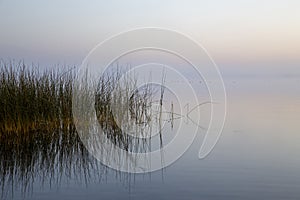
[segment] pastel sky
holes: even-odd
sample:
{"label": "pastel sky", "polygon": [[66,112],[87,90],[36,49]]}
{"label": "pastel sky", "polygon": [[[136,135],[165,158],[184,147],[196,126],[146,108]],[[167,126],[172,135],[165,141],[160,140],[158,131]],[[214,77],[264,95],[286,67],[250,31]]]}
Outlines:
{"label": "pastel sky", "polygon": [[285,67],[292,72],[300,73],[300,1],[284,0],[235,0],[213,0],[209,1],[193,0],[180,1],[176,0],[154,0],[150,1],[132,0],[128,1],[116,0],[103,1],[97,0],[93,1],[73,0],[29,0],[23,1],[19,0],[0,0],[0,55],[5,58],[9,57],[24,58],[35,60],[44,59],[52,60],[54,62],[61,61],[79,63],[88,52],[98,43],[110,36],[129,29],[148,26],[173,29],[188,35],[203,45],[221,68],[231,67],[235,69],[266,66],[273,69],[281,69]]}

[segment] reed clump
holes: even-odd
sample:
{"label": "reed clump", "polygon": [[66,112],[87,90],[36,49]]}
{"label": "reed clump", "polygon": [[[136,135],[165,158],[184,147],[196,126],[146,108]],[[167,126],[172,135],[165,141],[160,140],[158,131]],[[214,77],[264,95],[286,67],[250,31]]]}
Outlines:
{"label": "reed clump", "polygon": [[[32,131],[65,128],[73,124],[72,109],[72,93],[75,76],[74,70],[70,69],[58,70],[45,70],[41,71],[37,68],[33,66],[28,67],[22,62],[17,63],[9,62],[10,63],[0,62],[0,132],[27,132]],[[112,127],[116,126],[114,114],[128,118],[134,118],[137,123],[146,123],[150,118],[148,110],[151,105],[152,91],[149,86],[140,91],[131,92],[135,85],[135,80],[129,79],[125,81],[125,87],[121,88],[118,82],[122,72],[118,69],[116,71],[106,74],[98,79],[95,95],[95,107],[99,123],[106,126],[108,125]],[[114,113],[111,111],[118,112],[125,112],[123,113]],[[126,105],[123,109],[121,105]],[[122,121],[126,119],[118,119]]]}
{"label": "reed clump", "polygon": [[18,132],[21,131],[23,132],[43,129],[56,128],[62,124],[67,125],[72,121],[71,103],[72,93],[72,86],[73,76],[72,72],[63,74],[62,72],[58,71],[56,72],[47,70],[40,72],[38,68],[27,68],[24,63],[3,63],[2,61],[0,68],[0,131]]}
{"label": "reed clump", "polygon": [[[72,103],[75,75],[74,70],[70,68],[51,70],[42,70],[34,66],[27,66],[22,62],[6,62],[0,61],[0,186],[4,192],[7,186],[13,183],[17,185],[23,185],[26,191],[36,178],[46,179],[50,182],[59,178],[63,174],[68,177],[72,175],[79,176],[76,174],[89,174],[91,169],[98,171],[98,164],[89,154],[78,136],[73,120],[72,109]],[[123,121],[130,119],[137,124],[146,124],[151,118],[149,110],[152,100],[153,90],[148,85],[139,91],[131,92],[137,82],[133,79],[127,79],[124,87],[120,88],[118,82],[122,72],[118,69],[99,78],[95,93],[95,109],[99,123],[102,127],[107,138],[124,149],[131,151],[146,151],[147,145],[145,140],[141,141],[125,134],[121,127]],[[114,114],[123,117],[116,122]]]}

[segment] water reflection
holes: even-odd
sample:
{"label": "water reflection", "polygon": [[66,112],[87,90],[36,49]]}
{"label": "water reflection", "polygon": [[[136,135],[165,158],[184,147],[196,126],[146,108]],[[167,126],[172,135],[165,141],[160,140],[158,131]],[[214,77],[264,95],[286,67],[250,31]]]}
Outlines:
{"label": "water reflection", "polygon": [[[66,182],[78,182],[87,185],[91,183],[105,181],[109,178],[113,177],[127,187],[134,181],[136,175],[110,170],[95,159],[86,148],[75,127],[72,114],[72,108],[73,76],[72,71],[60,72],[46,72],[42,74],[26,70],[25,68],[1,67],[0,75],[0,171],[1,198],[6,199],[17,194],[26,197],[35,192],[38,187],[59,187]],[[92,95],[95,99],[95,107],[97,122],[101,126],[101,131],[94,131],[94,135],[102,135],[102,142],[89,138],[95,144],[100,146],[108,141],[128,152],[148,152],[162,149],[173,137],[172,133],[178,128],[179,120],[185,121],[194,124],[192,116],[193,110],[200,106],[191,105],[184,115],[176,110],[179,104],[171,97],[168,102],[165,98],[173,95],[162,87],[154,88],[148,85],[137,90],[129,93],[135,87],[134,82],[128,82],[125,92],[118,90],[118,83],[119,74],[109,74],[101,78],[97,87]],[[136,164],[134,159],[122,157],[107,157],[110,159],[114,159],[121,163],[127,162],[132,165]],[[164,163],[164,152],[160,151],[161,162]],[[110,149],[106,149],[106,155],[110,154]],[[116,176],[110,176],[112,171]]]}
{"label": "water reflection", "polygon": [[[104,180],[108,169],[99,163],[88,151],[82,142],[74,125],[72,113],[72,98],[74,74],[69,69],[65,73],[48,71],[41,73],[29,70],[21,63],[17,68],[1,63],[0,79],[0,94],[1,98],[0,105],[0,175],[1,197],[5,198],[13,195],[15,190],[19,190],[25,195],[33,191],[34,184],[39,183],[40,185],[59,186],[61,181],[76,180],[87,184],[92,180]],[[151,107],[153,93],[148,86],[128,96],[134,86],[132,82],[128,82],[128,87],[124,94],[120,91],[118,98],[111,98],[117,86],[119,74],[109,74],[99,79],[99,83],[93,94],[95,101],[94,109],[96,110],[97,119],[103,131],[94,133],[104,135],[105,140],[96,145],[101,145],[107,141],[111,141],[126,151],[145,152],[151,147],[149,138],[139,138],[126,134],[120,125],[120,120],[117,124],[114,112],[120,112],[124,108],[115,106],[115,104],[122,105],[124,100],[130,99],[130,113],[121,116],[134,118],[134,122],[141,129],[135,129],[135,133],[141,134],[146,133],[141,128],[149,134],[151,132],[149,124],[150,115],[148,111]],[[119,180],[128,180],[129,174],[118,173]],[[113,103],[114,99],[120,101]],[[114,106],[117,110],[113,111]]]}

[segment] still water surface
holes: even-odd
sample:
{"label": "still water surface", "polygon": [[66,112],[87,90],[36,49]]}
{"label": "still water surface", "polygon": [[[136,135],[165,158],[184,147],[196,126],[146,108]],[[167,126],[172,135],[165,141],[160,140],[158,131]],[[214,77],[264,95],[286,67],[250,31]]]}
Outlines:
{"label": "still water surface", "polygon": [[[198,153],[204,135],[204,131],[199,131],[198,136],[188,151],[176,162],[163,170],[145,174],[131,174],[121,173],[105,168],[93,169],[88,172],[77,169],[70,178],[65,174],[61,175],[59,179],[55,178],[51,182],[36,178],[31,187],[25,191],[21,192],[21,186],[6,187],[7,199],[100,199],[223,199],[273,199],[300,199],[300,82],[300,78],[265,79],[261,78],[237,79],[232,78],[225,80],[228,101],[226,125],[218,143],[209,156],[202,160],[198,160]],[[186,134],[189,134],[189,127],[194,125],[191,123],[186,126]],[[101,173],[96,172],[101,169]]]}

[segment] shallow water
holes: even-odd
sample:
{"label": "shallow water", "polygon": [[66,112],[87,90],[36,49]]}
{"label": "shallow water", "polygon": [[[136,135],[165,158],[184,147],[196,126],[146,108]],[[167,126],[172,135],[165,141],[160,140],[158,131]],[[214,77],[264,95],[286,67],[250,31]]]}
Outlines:
{"label": "shallow water", "polygon": [[[261,78],[241,79],[229,78],[225,80],[228,102],[226,123],[221,138],[209,156],[202,160],[198,159],[199,148],[203,139],[204,131],[199,131],[198,136],[188,151],[177,161],[163,170],[145,174],[132,174],[120,173],[106,167],[104,174],[97,176],[93,170],[87,179],[79,170],[74,172],[75,176],[69,177],[63,174],[59,180],[52,180],[51,187],[47,181],[43,186],[43,181],[36,179],[29,191],[21,192],[17,187],[13,188],[14,192],[9,191],[8,198],[19,199],[25,198],[32,199],[156,199],[277,199],[300,199],[300,193],[300,98],[300,79],[296,78],[268,79]],[[185,130],[189,134],[190,123]]]}

